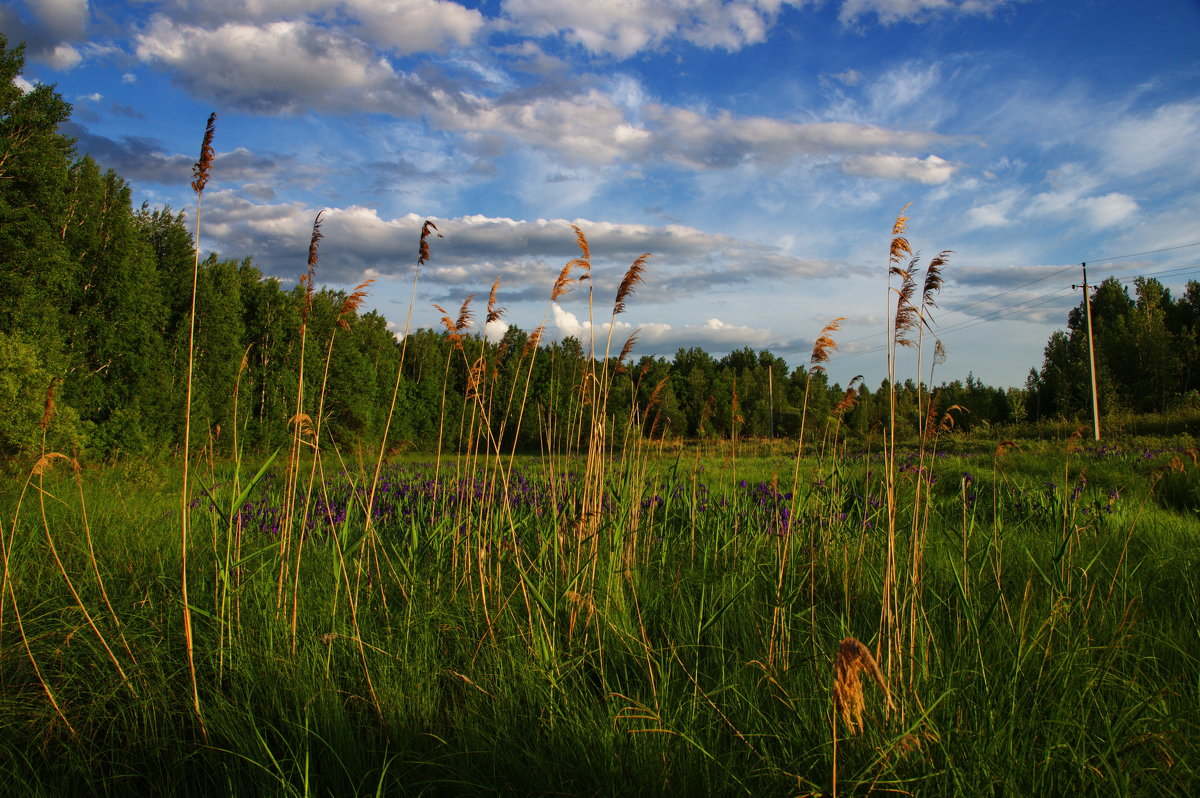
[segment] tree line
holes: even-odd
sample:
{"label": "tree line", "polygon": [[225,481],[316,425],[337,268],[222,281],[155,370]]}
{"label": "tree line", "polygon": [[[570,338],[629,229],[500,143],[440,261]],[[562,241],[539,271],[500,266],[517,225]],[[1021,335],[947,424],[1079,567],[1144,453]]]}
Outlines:
{"label": "tree line", "polygon": [[[1197,405],[1197,392],[1200,388],[1200,283],[1189,281],[1182,296],[1177,301],[1157,279],[1140,277],[1133,280],[1134,296],[1130,296],[1128,286],[1110,277],[1097,286],[1091,301],[1097,391],[1102,414],[1118,412],[1160,413],[1184,404]],[[1090,413],[1091,393],[1087,321],[1083,304],[1069,312],[1066,330],[1055,331],[1048,340],[1041,369],[1032,369],[1026,382],[1029,414],[1036,419]]]}

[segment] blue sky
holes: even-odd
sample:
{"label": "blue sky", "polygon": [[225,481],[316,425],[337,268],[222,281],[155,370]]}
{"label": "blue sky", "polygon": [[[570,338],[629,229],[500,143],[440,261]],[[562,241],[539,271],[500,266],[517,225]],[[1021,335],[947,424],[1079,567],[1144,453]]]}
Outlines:
{"label": "blue sky", "polygon": [[531,331],[547,315],[550,334],[587,336],[586,291],[547,309],[552,280],[577,251],[570,223],[580,226],[591,243],[598,334],[604,335],[615,285],[638,254],[652,253],[644,283],[617,322],[616,341],[641,327],[637,354],[666,355],[693,344],[718,354],[744,346],[769,349],[797,366],[807,361],[814,337],[831,318],[845,316],[829,375],[840,382],[862,373],[873,386],[884,374],[887,246],[893,220],[908,202],[909,238],[924,259],[953,249],[935,322],[949,355],[934,381],[975,376],[994,385],[1020,385],[1078,294],[1079,262],[1089,261],[1089,279],[1156,274],[1177,293],[1188,279],[1200,279],[1200,4],[1192,0],[625,0],[134,0],[20,0],[0,6],[0,32],[29,46],[23,81],[53,83],[75,109],[70,130],[81,150],[131,180],[136,200],[194,213],[190,174],[209,112],[217,112],[216,161],[204,198],[202,250],[253,259],[265,272],[290,281],[303,272],[313,217],[325,208],[319,280],[341,289],[375,277],[370,305],[401,326],[408,306],[420,222],[431,217],[443,232],[418,286],[414,325],[434,326],[440,314],[430,306],[485,295],[497,276],[507,322]]}

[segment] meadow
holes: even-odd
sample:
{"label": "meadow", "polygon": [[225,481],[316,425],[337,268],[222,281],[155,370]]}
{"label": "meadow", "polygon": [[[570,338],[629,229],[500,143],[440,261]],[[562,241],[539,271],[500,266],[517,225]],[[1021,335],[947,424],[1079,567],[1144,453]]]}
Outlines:
{"label": "meadow", "polygon": [[1104,447],[1047,444],[989,452],[897,452],[894,610],[887,618],[888,505],[881,453],[848,450],[803,460],[798,487],[786,448],[738,460],[729,443],[644,452],[607,469],[602,503],[590,525],[575,515],[587,491],[586,458],[520,456],[497,465],[464,457],[387,462],[372,502],[370,465],[298,460],[302,474],[317,465],[318,480],[293,497],[306,507],[288,539],[287,462],[206,464],[188,501],[190,651],[180,585],[178,466],[143,463],[75,473],[67,460],[47,464],[5,499],[0,761],[8,794],[333,795],[659,794],[1186,795],[1200,783],[1200,555],[1196,472],[1189,451],[1170,446]]}
{"label": "meadow", "polygon": [[[308,331],[320,236],[318,216],[310,246],[288,443],[272,452],[244,446],[254,421],[233,386],[226,438],[192,412],[194,342],[189,337],[183,443],[176,455],[90,463],[46,447],[56,424],[53,383],[45,398],[41,456],[9,465],[0,497],[0,793],[40,796],[79,795],[1193,795],[1200,787],[1200,474],[1194,438],[1010,440],[986,431],[964,436],[917,379],[915,427],[899,427],[895,388],[885,423],[854,435],[842,423],[858,396],[852,386],[832,412],[810,413],[806,394],[792,440],[670,436],[659,427],[661,386],[615,401],[632,379],[626,360],[636,341],[591,340],[563,413],[527,402],[541,326],[518,357],[517,380],[496,380],[496,344],[473,334],[469,300],[443,320],[450,353],[466,376],[465,401],[442,413],[433,451],[401,454],[388,438],[403,380],[398,370],[382,439],[351,446],[332,438],[325,401],[338,324],[319,342]],[[892,231],[888,270],[888,384],[894,386],[897,347],[940,358],[926,315],[939,289],[945,252],[920,271],[899,216]],[[575,229],[581,256],[564,265],[548,302],[581,285],[592,269],[585,231]],[[807,375],[818,374],[836,347],[837,319],[817,335]],[[641,257],[624,274],[609,319],[623,313],[647,265]],[[211,118],[192,186],[201,198],[211,162]],[[343,299],[339,325],[360,307],[366,284]],[[418,267],[430,257],[431,223],[420,234]],[[537,430],[538,448],[518,447],[521,427]],[[736,389],[727,415],[740,419]],[[499,313],[494,285],[487,320]]]}

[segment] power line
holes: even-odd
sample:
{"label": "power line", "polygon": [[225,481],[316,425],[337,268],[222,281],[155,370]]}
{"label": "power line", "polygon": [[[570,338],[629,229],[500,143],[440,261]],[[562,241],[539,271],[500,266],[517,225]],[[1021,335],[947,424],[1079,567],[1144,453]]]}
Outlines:
{"label": "power line", "polygon": [[1083,261],[1092,264],[1146,255],[1154,254],[1192,247],[1200,246],[1200,242],[1193,242],[1191,243],[1168,247],[1149,251],[1113,256],[1105,258],[1088,258]]}

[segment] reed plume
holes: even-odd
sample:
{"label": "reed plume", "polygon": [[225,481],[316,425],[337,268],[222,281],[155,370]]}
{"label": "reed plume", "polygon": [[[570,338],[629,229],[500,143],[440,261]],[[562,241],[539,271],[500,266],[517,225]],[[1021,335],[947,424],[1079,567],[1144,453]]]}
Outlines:
{"label": "reed plume", "polygon": [[522,351],[522,359],[538,349],[545,330],[545,323],[538,325],[530,335],[525,344]]}
{"label": "reed plume", "polygon": [[316,215],[313,223],[305,274],[301,276],[300,282],[305,285],[305,299],[301,314],[301,326],[303,330],[306,326],[315,290],[315,280],[319,257],[319,244],[324,236],[321,231],[322,217],[324,209]]}
{"label": "reed plume", "polygon": [[864,380],[863,375],[856,375],[849,383],[843,397],[835,406],[830,415],[839,419],[856,405],[858,396],[857,387]]}
{"label": "reed plume", "polygon": [[422,226],[419,242],[419,248],[418,267],[423,266],[430,259],[430,250],[428,240],[432,232],[439,238],[444,238],[434,223],[427,219]]}
{"label": "reed plume", "polygon": [[571,261],[564,265],[553,285],[551,295],[551,301],[554,302],[572,290],[570,274],[575,261]]}
{"label": "reed plume", "polygon": [[643,275],[647,259],[651,257],[649,253],[644,253],[631,264],[618,288],[613,311],[614,316],[623,313],[626,308],[626,301],[633,293],[636,286],[644,281]]}
{"label": "reed plume", "polygon": [[458,316],[455,322],[455,331],[460,332],[466,329],[473,323],[474,317],[470,307],[475,295],[471,294],[465,299],[460,308]]}
{"label": "reed plume", "polygon": [[917,258],[913,257],[904,270],[893,265],[891,273],[901,278],[893,319],[894,339],[895,344],[906,347],[915,347],[917,342],[912,335],[921,322],[918,309],[913,302],[917,287],[916,277],[917,269]]}
{"label": "reed plume", "polygon": [[907,232],[909,218],[903,214],[912,203],[907,203],[901,210],[894,223],[890,248],[890,262],[893,269],[898,269],[898,264],[902,262],[904,258],[913,255],[908,239],[903,236]]}
{"label": "reed plume", "polygon": [[497,306],[497,292],[501,277],[497,277],[494,282],[489,294],[485,325],[500,320],[507,308]]}
{"label": "reed plume", "polygon": [[837,350],[837,345],[831,335],[840,329],[840,323],[847,317],[839,317],[828,323],[820,332],[814,344],[810,359],[810,371],[825,371],[825,365],[829,360],[833,352]]}
{"label": "reed plume", "polygon": [[865,702],[861,675],[865,673],[883,690],[888,706],[892,704],[891,695],[878,664],[868,649],[854,637],[847,637],[840,642],[837,656],[834,666],[835,679],[832,692],[835,713],[852,733],[862,731]]}
{"label": "reed plume", "polygon": [[943,285],[942,269],[948,262],[948,256],[954,251],[944,250],[931,260],[927,268],[922,293],[921,308],[937,307],[936,296],[940,291]]}
{"label": "reed plume", "polygon": [[202,142],[199,160],[193,166],[193,178],[191,186],[197,195],[202,195],[209,178],[211,166],[215,156],[212,144],[215,132],[215,125],[216,115],[214,111],[209,117],[206,126],[206,130]]}
{"label": "reed plume", "polygon": [[621,350],[617,359],[618,367],[620,367],[628,356],[629,357],[637,342],[641,329],[637,327],[626,340]]}
{"label": "reed plume", "polygon": [[55,411],[55,399],[56,385],[59,380],[57,376],[52,378],[47,388],[44,404],[44,410],[43,415],[39,423],[39,428],[45,432]]}
{"label": "reed plume", "polygon": [[372,278],[360,283],[349,296],[347,296],[341,305],[337,317],[337,323],[343,330],[349,330],[350,326],[347,319],[357,313],[364,303],[369,291],[369,287],[376,281]]}

